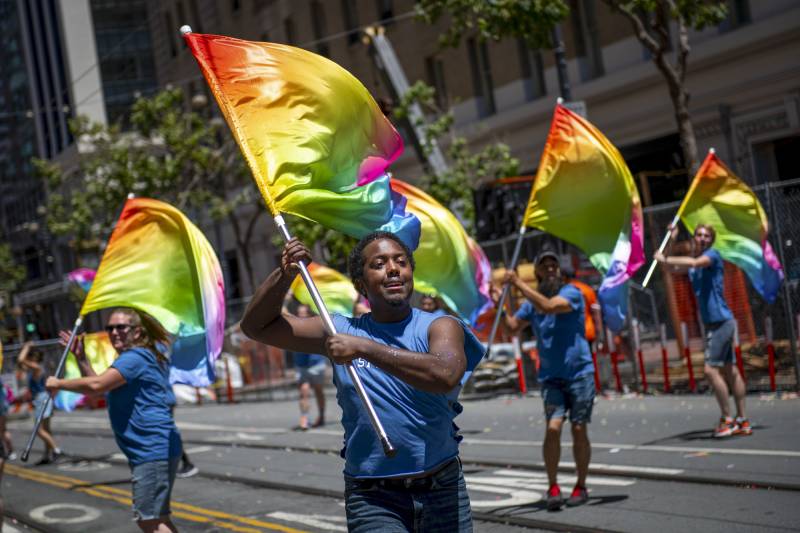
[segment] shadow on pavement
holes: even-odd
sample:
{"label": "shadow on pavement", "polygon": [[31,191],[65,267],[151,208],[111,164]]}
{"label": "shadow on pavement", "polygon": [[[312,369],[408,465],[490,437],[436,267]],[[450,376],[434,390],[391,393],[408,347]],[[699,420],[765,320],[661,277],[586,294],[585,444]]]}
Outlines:
{"label": "shadow on pavement", "polygon": [[[547,506],[546,501],[542,500],[527,505],[517,506],[499,507],[494,509],[490,514],[499,514],[505,516],[514,516],[536,512],[547,511]],[[590,496],[587,502],[582,506],[593,506],[614,503],[627,500],[630,497],[627,495],[620,494],[618,495],[596,496]],[[564,506],[559,512],[569,512],[572,508]]]}
{"label": "shadow on pavement", "polygon": [[[713,428],[711,429],[695,430],[665,437],[651,441],[646,442],[642,444],[643,446],[664,444],[673,441],[729,441],[738,437],[736,436],[717,438],[713,437]],[[769,429],[769,426],[755,425],[752,426],[754,430],[764,430]]]}

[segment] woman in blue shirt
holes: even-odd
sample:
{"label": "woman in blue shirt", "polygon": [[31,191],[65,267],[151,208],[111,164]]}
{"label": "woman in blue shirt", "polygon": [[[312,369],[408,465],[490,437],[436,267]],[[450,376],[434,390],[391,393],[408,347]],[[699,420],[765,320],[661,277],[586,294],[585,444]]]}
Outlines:
{"label": "woman in blue shirt", "polygon": [[[119,355],[109,368],[99,376],[95,373],[85,355],[82,338],[76,338],[71,349],[77,360],[83,377],[74,379],[47,378],[46,386],[49,391],[65,390],[92,395],[106,394],[111,425],[118,445],[128,459],[132,474],[133,511],[137,524],[143,531],[160,533],[177,531],[170,519],[170,498],[182,446],[170,409],[169,361],[162,350],[170,345],[170,335],[157,321],[145,313],[122,307],[113,311],[106,327],[111,343]],[[61,336],[64,343],[68,340],[68,333],[62,332]]]}

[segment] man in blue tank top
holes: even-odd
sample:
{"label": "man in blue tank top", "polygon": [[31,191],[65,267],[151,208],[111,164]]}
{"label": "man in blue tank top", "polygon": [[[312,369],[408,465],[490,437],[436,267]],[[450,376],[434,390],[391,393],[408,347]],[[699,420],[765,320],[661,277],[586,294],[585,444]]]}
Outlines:
{"label": "man in blue tank top", "polygon": [[[463,409],[456,400],[467,372],[471,372],[483,355],[483,347],[461,322],[449,316],[438,316],[411,307],[414,261],[411,250],[394,234],[378,231],[363,238],[352,251],[347,266],[356,289],[368,300],[372,311],[357,318],[332,316],[338,333],[328,337],[320,317],[301,318],[281,313],[281,303],[298,271],[297,261],[312,261],[308,249],[295,238],[284,247],[281,264],[257,290],[241,321],[242,331],[254,340],[295,351],[327,354],[334,363],[334,378],[344,426],[345,492],[348,528],[351,532],[392,531],[472,531],[471,509],[458,455],[459,430],[452,421]],[[398,454],[387,458],[343,364],[352,362]]]}
{"label": "man in blue tank top", "polygon": [[560,443],[563,421],[569,411],[577,476],[576,484],[566,504],[570,506],[581,505],[588,500],[586,481],[591,453],[588,430],[595,394],[593,363],[589,346],[585,336],[585,315],[583,295],[577,287],[563,281],[558,258],[553,252],[543,251],[535,259],[535,273],[538,283],[536,290],[523,281],[512,270],[506,274],[505,283],[512,283],[527,299],[513,316],[506,315],[506,324],[513,332],[531,324],[536,338],[540,361],[539,380],[541,387],[547,426],[543,447],[543,454],[549,482],[546,504],[550,511],[559,510],[565,502],[557,481],[557,475],[560,458]]}
{"label": "man in blue tank top", "polygon": [[[672,255],[673,250],[681,244],[671,246],[667,256],[657,253],[655,258],[673,271],[688,273],[695,295],[706,336],[704,373],[715,395],[721,410],[721,418],[713,433],[713,437],[720,438],[735,435],[752,435],[752,429],[745,413],[745,403],[746,387],[735,363],[734,340],[736,322],[724,298],[724,264],[719,252],[712,248],[715,238],[715,231],[710,225],[700,224],[695,229],[690,255]],[[728,395],[733,392],[737,413],[736,419],[731,418]],[[673,243],[677,234],[677,227],[670,227]]]}

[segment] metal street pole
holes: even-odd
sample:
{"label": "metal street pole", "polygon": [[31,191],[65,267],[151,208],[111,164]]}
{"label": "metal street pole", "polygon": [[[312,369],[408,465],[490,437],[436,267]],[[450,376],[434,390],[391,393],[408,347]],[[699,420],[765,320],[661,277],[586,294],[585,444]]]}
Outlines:
{"label": "metal street pole", "polygon": [[551,36],[553,44],[553,50],[555,58],[555,62],[559,84],[559,92],[562,99],[567,102],[572,101],[572,97],[567,66],[564,44],[561,31],[561,26],[557,24],[553,26]]}

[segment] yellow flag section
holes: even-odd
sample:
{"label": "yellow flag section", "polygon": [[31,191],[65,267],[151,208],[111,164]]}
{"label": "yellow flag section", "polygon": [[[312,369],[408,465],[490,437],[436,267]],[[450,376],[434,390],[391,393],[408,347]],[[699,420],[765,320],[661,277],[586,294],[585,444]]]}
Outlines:
{"label": "yellow flag section", "polygon": [[[327,307],[330,312],[346,316],[352,316],[353,307],[358,298],[358,293],[349,278],[333,269],[316,263],[312,263],[307,267]],[[297,276],[291,286],[291,292],[300,303],[307,305],[313,310],[318,313],[317,309],[309,292],[301,277]]]}

